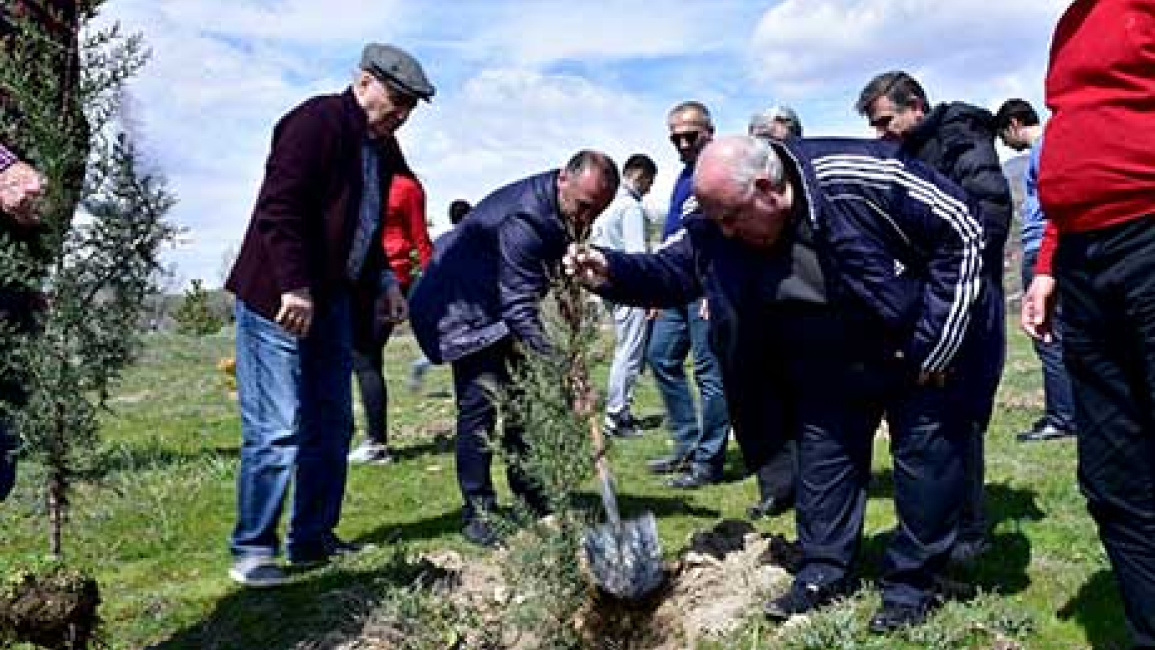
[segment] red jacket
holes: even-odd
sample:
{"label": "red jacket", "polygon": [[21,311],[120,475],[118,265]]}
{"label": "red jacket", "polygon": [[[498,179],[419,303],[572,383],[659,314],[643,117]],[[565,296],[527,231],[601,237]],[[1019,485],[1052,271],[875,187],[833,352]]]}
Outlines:
{"label": "red jacket", "polygon": [[[432,244],[427,230],[425,193],[419,181],[411,176],[396,174],[391,183],[383,221],[382,241],[388,264],[403,288],[407,288],[413,280],[414,263],[420,269],[425,269],[432,255]],[[416,251],[416,261],[412,256]]]}
{"label": "red jacket", "polygon": [[1096,230],[1155,213],[1155,15],[1155,4],[1148,0],[1075,0],[1062,16],[1054,35],[1046,84],[1046,103],[1054,115],[1047,124],[1038,180],[1039,197],[1049,223],[1035,271],[1051,275],[1051,261],[1059,234]]}

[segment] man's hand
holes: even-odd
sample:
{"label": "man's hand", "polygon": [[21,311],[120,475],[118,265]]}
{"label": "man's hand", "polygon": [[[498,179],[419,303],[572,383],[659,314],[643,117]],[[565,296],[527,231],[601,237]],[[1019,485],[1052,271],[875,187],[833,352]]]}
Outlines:
{"label": "man's hand", "polygon": [[305,288],[283,293],[281,299],[280,308],[275,318],[276,322],[290,334],[299,338],[307,335],[311,327],[314,311],[314,304],[309,289]]}
{"label": "man's hand", "polygon": [[1036,275],[1033,279],[1021,302],[1020,324],[1022,329],[1033,338],[1049,343],[1053,340],[1052,321],[1056,299],[1056,280],[1050,275]]}
{"label": "man's hand", "polygon": [[0,173],[0,211],[12,216],[21,225],[33,225],[38,222],[39,200],[44,194],[46,182],[42,175],[25,162],[18,162]]}
{"label": "man's hand", "polygon": [[918,384],[921,386],[930,386],[940,388],[945,386],[947,377],[947,373],[944,371],[929,372],[924,370],[919,373]]}
{"label": "man's hand", "polygon": [[402,322],[407,319],[408,313],[407,302],[399,287],[395,284],[389,287],[382,299],[383,318],[387,321],[394,324]]}
{"label": "man's hand", "polygon": [[563,259],[563,266],[566,274],[576,278],[579,283],[587,287],[593,288],[606,284],[609,280],[609,271],[607,261],[604,254],[595,248],[584,245],[570,244],[569,248]]}

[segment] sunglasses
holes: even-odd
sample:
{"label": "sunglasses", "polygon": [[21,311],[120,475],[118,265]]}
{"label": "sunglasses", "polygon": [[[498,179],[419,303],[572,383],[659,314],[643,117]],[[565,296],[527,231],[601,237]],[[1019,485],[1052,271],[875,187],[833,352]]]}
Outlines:
{"label": "sunglasses", "polygon": [[694,130],[680,133],[671,133],[669,137],[670,142],[675,146],[679,146],[681,142],[685,142],[686,146],[693,147],[699,140],[702,134],[701,131]]}

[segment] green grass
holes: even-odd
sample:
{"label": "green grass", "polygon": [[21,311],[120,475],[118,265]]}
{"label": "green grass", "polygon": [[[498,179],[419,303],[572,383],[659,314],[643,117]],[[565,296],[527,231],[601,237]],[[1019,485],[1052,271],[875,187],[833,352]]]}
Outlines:
{"label": "green grass", "polygon": [[[453,615],[410,588],[417,570],[392,549],[400,545],[409,550],[452,549],[470,556],[481,555],[460,539],[452,449],[453,410],[447,369],[430,372],[426,397],[417,399],[402,387],[407,365],[417,354],[411,337],[401,336],[389,344],[387,360],[393,398],[390,429],[399,462],[387,467],[353,467],[339,533],[347,538],[378,543],[382,548],[355,560],[297,576],[289,588],[266,593],[239,590],[227,579],[227,539],[234,517],[234,481],[239,441],[237,412],[215,363],[231,354],[232,340],[227,333],[200,339],[150,334],[144,358],[117,389],[104,422],[99,462],[78,486],[65,543],[69,562],[92,570],[102,587],[104,635],[111,648],[329,648],[375,617],[428,623],[408,636],[410,647],[450,647]],[[1007,639],[1027,648],[1122,648],[1126,640],[1116,586],[1076,485],[1073,442],[1020,445],[1012,437],[1036,418],[1041,401],[1038,365],[1023,337],[1014,334],[998,412],[988,435],[988,493],[996,547],[973,577],[986,592],[972,603],[949,605],[924,627],[891,637],[871,637],[864,628],[878,595],[871,589],[785,633],[753,613],[741,632],[716,644],[717,648],[990,648]],[[736,480],[742,462],[735,448],[728,460],[728,482],[690,493],[674,492],[643,470],[644,460],[668,450],[668,436],[661,429],[614,447],[612,458],[626,515],[654,511],[668,554],[682,546],[690,533],[724,518],[740,518],[757,493],[753,482]],[[41,469],[25,462],[16,493],[0,509],[0,553],[10,560],[45,552],[49,533],[37,487]],[[894,525],[885,439],[874,448],[878,486],[871,491],[865,534],[864,577],[875,580],[882,535]],[[644,415],[661,410],[651,382],[644,379],[637,409]],[[794,537],[791,516],[758,523],[758,529]],[[604,385],[605,361],[596,370],[598,386]]]}

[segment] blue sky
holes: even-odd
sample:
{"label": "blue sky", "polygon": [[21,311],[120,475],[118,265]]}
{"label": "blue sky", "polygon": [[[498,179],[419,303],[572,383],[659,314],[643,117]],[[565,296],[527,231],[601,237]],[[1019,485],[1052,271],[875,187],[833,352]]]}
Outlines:
{"label": "blue sky", "polygon": [[659,163],[659,178],[646,203],[661,211],[679,165],[663,124],[668,107],[684,99],[698,99],[710,106],[721,133],[743,131],[750,114],[775,102],[793,105],[802,117],[808,135],[870,136],[851,106],[862,85],[877,72],[904,68],[922,81],[932,102],[962,100],[994,109],[1008,96],[1024,97],[1040,108],[1048,42],[1066,0],[783,0],[776,2],[736,0],[566,0],[109,0],[99,20],[142,33],[153,52],[152,60],[130,87],[134,116],[145,150],[167,177],[180,202],[171,217],[190,231],[186,244],[165,253],[183,282],[197,277],[216,287],[222,280],[223,257],[240,243],[261,178],[272,126],[280,115],[310,95],[343,90],[350,82],[364,42],[396,43],[419,57],[438,90],[433,102],[418,109],[398,137],[426,187],[435,231],[444,228],[446,205],[458,196],[474,201],[507,182],[560,164],[578,147],[604,149],[620,162],[633,152],[646,152]]}

